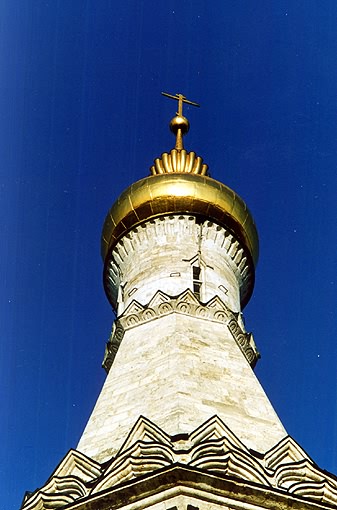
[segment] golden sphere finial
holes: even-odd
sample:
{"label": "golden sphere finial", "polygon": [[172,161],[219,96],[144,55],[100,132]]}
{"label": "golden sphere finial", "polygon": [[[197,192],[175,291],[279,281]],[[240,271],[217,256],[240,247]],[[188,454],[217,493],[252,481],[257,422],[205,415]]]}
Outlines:
{"label": "golden sphere finial", "polygon": [[170,125],[170,129],[176,136],[176,140],[175,149],[179,151],[184,150],[183,141],[183,137],[189,130],[189,122],[187,118],[182,115],[183,103],[199,107],[200,105],[194,102],[187,100],[185,96],[181,94],[172,95],[164,92],[162,92],[162,95],[178,101],[178,111],[175,117],[171,120]]}
{"label": "golden sphere finial", "polygon": [[190,125],[188,119],[185,117],[180,115],[176,115],[170,122],[170,131],[176,135],[178,134],[178,133],[179,128],[184,136],[189,131]]}

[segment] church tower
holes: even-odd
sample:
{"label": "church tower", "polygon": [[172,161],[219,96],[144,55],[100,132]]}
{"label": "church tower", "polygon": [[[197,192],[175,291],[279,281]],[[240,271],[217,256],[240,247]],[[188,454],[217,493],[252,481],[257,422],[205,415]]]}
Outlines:
{"label": "church tower", "polygon": [[165,94],[178,102],[178,111],[169,126],[175,137],[175,148],[156,159],[148,176],[133,184],[123,192],[111,208],[104,223],[101,248],[104,265],[103,275],[105,292],[117,316],[106,349],[103,365],[107,373],[107,378],[76,450],[70,450],[43,487],[25,496],[23,506],[24,510],[44,510],[64,507],[79,510],[129,509],[180,510],[231,508],[329,508],[337,503],[337,483],[335,477],[321,470],[287,433],[253,371],[259,356],[252,334],[246,331],[242,311],[251,297],[258,254],[258,237],[253,219],[244,201],[232,190],[211,177],[201,157],[184,149],[183,138],[189,129],[189,122],[183,115],[183,103],[198,106],[180,94]]}

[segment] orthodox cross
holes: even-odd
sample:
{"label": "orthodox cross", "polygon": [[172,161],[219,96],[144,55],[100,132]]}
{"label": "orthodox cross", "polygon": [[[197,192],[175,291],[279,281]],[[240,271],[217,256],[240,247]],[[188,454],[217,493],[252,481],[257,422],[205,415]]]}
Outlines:
{"label": "orthodox cross", "polygon": [[184,103],[189,104],[193,106],[200,107],[200,105],[187,99],[186,98],[185,96],[181,94],[177,94],[173,95],[163,92],[162,91],[162,95],[174,99],[178,101],[178,110],[177,115],[182,116],[183,104]]}
{"label": "orthodox cross", "polygon": [[170,123],[170,129],[176,136],[176,140],[175,149],[179,151],[184,150],[183,141],[183,137],[189,130],[189,124],[188,119],[183,116],[183,103],[190,104],[190,105],[199,107],[200,105],[187,99],[183,94],[177,94],[173,95],[163,92],[162,91],[162,95],[178,101],[178,112],[176,113],[176,117],[173,118]]}

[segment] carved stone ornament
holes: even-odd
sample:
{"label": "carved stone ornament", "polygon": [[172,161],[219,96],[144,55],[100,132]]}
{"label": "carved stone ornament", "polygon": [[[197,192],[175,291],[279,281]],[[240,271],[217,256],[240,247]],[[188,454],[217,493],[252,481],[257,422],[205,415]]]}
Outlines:
{"label": "carved stone ornament", "polygon": [[[316,505],[320,508],[337,507],[337,480],[333,475],[319,468],[306,453],[289,435],[265,453],[258,453],[248,449],[218,417],[214,416],[191,433],[172,437],[149,420],[143,417],[138,419],[117,455],[103,464],[99,464],[78,451],[70,450],[43,487],[32,493],[27,493],[22,504],[23,510],[51,510],[62,507],[91,508],[88,504],[99,496],[103,497],[111,489],[129,485],[138,478],[142,479],[151,478],[159,472],[163,475],[173,469],[184,469],[191,473],[201,473],[212,475],[221,479],[221,484],[228,480],[242,481],[246,487],[261,487],[265,494],[281,494],[302,504],[291,508],[311,508]],[[287,508],[291,506],[288,500]]]}
{"label": "carved stone ornament", "polygon": [[106,346],[104,358],[102,365],[108,373],[109,371],[126,330],[147,322],[157,319],[162,316],[174,313],[183,314],[208,320],[213,322],[222,323],[227,327],[249,363],[253,368],[260,357],[255,344],[252,333],[248,333],[243,330],[238,321],[238,314],[231,311],[221,299],[217,295],[205,304],[201,303],[191,290],[187,289],[179,295],[174,297],[170,296],[158,290],[147,305],[142,305],[135,300],[132,301],[120,317],[114,322],[111,334]]}

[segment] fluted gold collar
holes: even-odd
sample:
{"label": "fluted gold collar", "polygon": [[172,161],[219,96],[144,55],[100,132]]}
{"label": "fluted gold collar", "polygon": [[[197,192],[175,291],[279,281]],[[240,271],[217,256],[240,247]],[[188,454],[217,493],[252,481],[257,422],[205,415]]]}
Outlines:
{"label": "fluted gold collar", "polygon": [[168,153],[163,153],[160,158],[155,159],[154,164],[150,169],[151,174],[154,175],[168,173],[189,173],[203,175],[208,175],[208,165],[203,163],[203,159],[195,154],[197,153],[192,151],[188,153],[185,149],[179,150],[173,149]]}

